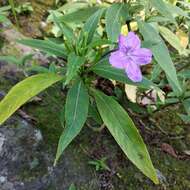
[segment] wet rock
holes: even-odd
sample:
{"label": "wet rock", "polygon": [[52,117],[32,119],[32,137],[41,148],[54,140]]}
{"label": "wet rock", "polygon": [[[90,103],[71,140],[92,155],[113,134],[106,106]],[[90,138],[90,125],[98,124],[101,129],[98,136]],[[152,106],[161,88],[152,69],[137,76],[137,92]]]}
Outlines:
{"label": "wet rock", "polygon": [[0,151],[1,153],[2,149],[5,139],[4,135],[0,133]]}
{"label": "wet rock", "polygon": [[7,177],[3,176],[0,176],[0,184],[2,184],[6,182],[7,181]]}
{"label": "wet rock", "polygon": [[19,118],[11,118],[5,125],[0,128],[0,184],[1,190],[45,190],[50,188],[60,190],[67,190],[71,183],[75,182],[81,185],[88,184],[90,180],[97,187],[97,182],[93,179],[92,172],[86,163],[87,162],[80,162],[77,155],[71,150],[65,152],[64,156],[60,162],[57,167],[53,167],[53,163],[55,154],[55,149],[50,150],[44,142],[43,137],[41,131],[25,121]]}

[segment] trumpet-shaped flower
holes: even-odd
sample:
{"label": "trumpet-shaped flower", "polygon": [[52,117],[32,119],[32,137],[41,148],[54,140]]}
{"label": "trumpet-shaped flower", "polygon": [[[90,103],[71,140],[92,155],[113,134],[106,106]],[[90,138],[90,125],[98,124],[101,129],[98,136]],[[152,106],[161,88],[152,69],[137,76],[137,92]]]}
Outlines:
{"label": "trumpet-shaped flower", "polygon": [[150,63],[152,59],[152,53],[149,49],[145,48],[141,48],[141,42],[138,36],[133,32],[129,32],[127,36],[121,35],[119,37],[119,46],[118,50],[117,50],[110,55],[109,60],[110,64],[114,67],[120,69],[124,69],[129,79],[133,81],[134,82],[138,82],[142,81],[142,75],[141,71],[140,66],[145,65]]}

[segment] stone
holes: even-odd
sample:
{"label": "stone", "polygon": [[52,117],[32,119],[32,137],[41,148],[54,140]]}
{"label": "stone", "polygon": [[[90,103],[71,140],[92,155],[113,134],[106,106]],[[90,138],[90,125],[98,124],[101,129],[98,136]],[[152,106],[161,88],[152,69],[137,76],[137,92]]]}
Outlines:
{"label": "stone", "polygon": [[5,139],[4,135],[1,133],[0,134],[0,153],[2,150]]}

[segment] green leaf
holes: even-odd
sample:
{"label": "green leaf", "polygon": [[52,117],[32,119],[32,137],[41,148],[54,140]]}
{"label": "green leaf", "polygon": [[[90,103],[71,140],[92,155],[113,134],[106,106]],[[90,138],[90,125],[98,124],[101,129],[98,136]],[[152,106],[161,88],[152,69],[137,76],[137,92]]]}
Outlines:
{"label": "green leaf", "polygon": [[106,25],[106,30],[108,37],[108,39],[114,42],[117,42],[118,38],[119,35],[121,30],[121,26],[125,23],[125,19],[123,18],[125,14],[129,15],[125,12],[125,4],[122,4],[116,3],[109,7],[106,13],[105,19]]}
{"label": "green leaf", "polygon": [[188,69],[181,71],[178,73],[178,77],[179,76],[186,79],[190,79],[190,70],[186,70]]}
{"label": "green leaf", "polygon": [[86,89],[82,81],[78,80],[72,87],[69,91],[67,95],[65,109],[65,119],[66,125],[62,134],[59,141],[55,162],[54,164],[56,164],[61,155],[65,149],[70,143],[79,133],[84,125],[88,115],[89,97]]}
{"label": "green leaf", "polygon": [[31,98],[47,88],[48,87],[62,79],[62,77],[55,74],[51,74],[45,73],[47,74],[40,74],[32,76],[20,82],[14,86],[0,103],[0,125],[6,120],[18,109]]}
{"label": "green leaf", "polygon": [[68,84],[73,78],[73,77],[77,76],[77,74],[80,68],[84,63],[85,62],[85,58],[83,57],[81,57],[74,54],[76,53],[71,53],[70,55],[69,53],[67,67],[66,80],[65,84]]}
{"label": "green leaf", "polygon": [[172,5],[173,4],[167,4],[168,9],[170,10],[171,14],[176,14],[187,18],[190,19],[190,17],[189,17],[187,12],[180,8],[180,7]]}
{"label": "green leaf", "polygon": [[89,104],[89,106],[88,117],[91,118],[100,125],[102,125],[102,120],[97,109],[96,105],[92,104]]}
{"label": "green leaf", "polygon": [[143,36],[145,41],[152,41],[157,40],[161,41],[150,48],[152,51],[155,59],[166,74],[167,77],[170,84],[175,92],[179,95],[182,93],[182,88],[181,90],[180,84],[177,77],[176,70],[173,63],[171,58],[167,47],[162,39],[159,35],[157,31],[149,24],[144,22],[140,22],[138,23],[140,30],[140,31]]}
{"label": "green leaf", "polygon": [[24,55],[22,58],[18,58],[14,56],[0,56],[0,60],[2,61],[6,61],[6,62],[15,64],[15,65],[19,66],[23,65],[22,66],[29,60],[33,57],[33,54],[26,54],[28,55]]}
{"label": "green leaf", "polygon": [[36,65],[32,65],[24,70],[28,71],[26,72],[31,72],[44,73],[49,73],[50,72],[49,69],[48,69],[45,67]]}
{"label": "green leaf", "polygon": [[92,41],[93,42],[88,45],[89,48],[94,48],[98,46],[107,45],[112,45],[114,44],[110,41],[106,39],[95,39]]}
{"label": "green leaf", "polygon": [[6,62],[15,64],[16,65],[21,65],[21,63],[20,59],[19,59],[14,56],[10,56],[12,55],[8,56],[0,56],[0,60],[2,61],[6,61]]}
{"label": "green leaf", "polygon": [[100,8],[96,7],[87,7],[82,9],[77,10],[74,12],[67,14],[64,15],[60,17],[60,20],[67,23],[83,23],[81,22],[85,21]]}
{"label": "green leaf", "polygon": [[143,141],[143,140],[140,135],[133,122],[125,110],[111,97],[107,96],[101,92],[97,91],[94,91],[94,93],[98,109],[103,120],[108,129],[125,154],[126,154],[130,161],[134,164],[148,177],[156,184],[159,184],[156,174],[155,170],[153,166],[148,152],[146,146]]}
{"label": "green leaf", "polygon": [[2,23],[6,21],[8,21],[8,19],[5,15],[1,14],[0,15],[0,23]]}
{"label": "green leaf", "polygon": [[103,7],[102,9],[100,9],[93,14],[86,22],[84,25],[83,30],[84,33],[85,31],[88,35],[87,44],[89,44],[92,40],[97,27],[99,21],[103,14],[105,10]]}
{"label": "green leaf", "polygon": [[48,40],[44,40],[30,39],[21,39],[23,40],[18,40],[19,43],[35,48],[43,51],[49,54],[61,57],[66,57],[65,52],[64,54],[65,50],[65,49],[62,45],[54,43],[54,42]]}
{"label": "green leaf", "polygon": [[2,13],[10,10],[11,8],[11,6],[9,4],[8,6],[4,6],[0,7],[0,12],[2,15]]}
{"label": "green leaf", "polygon": [[70,184],[72,185],[69,187],[69,190],[77,190],[74,184]]}
{"label": "green leaf", "polygon": [[73,1],[75,2],[71,1],[67,1],[67,3],[63,4],[58,10],[58,11],[63,12],[68,12],[69,9],[69,12],[73,12],[80,9],[85,8],[89,6],[87,2]]}
{"label": "green leaf", "polygon": [[19,28],[19,24],[16,12],[15,7],[15,1],[13,0],[8,0],[9,4],[11,7],[12,13],[14,17],[16,24],[17,28]]}
{"label": "green leaf", "polygon": [[168,18],[161,16],[152,16],[146,21],[149,22],[160,22],[160,23],[164,22],[165,23],[169,23],[167,22],[171,23],[171,20]]}
{"label": "green leaf", "polygon": [[163,26],[159,26],[159,30],[164,39],[173,47],[181,54],[183,53],[184,49],[181,45],[179,38],[171,31],[167,28]]}
{"label": "green leaf", "polygon": [[181,118],[184,123],[190,123],[190,116],[188,115],[182,114],[178,114],[180,118]]}
{"label": "green leaf", "polygon": [[102,77],[109,79],[116,80],[120,82],[128,84],[137,86],[141,88],[148,89],[154,88],[158,90],[158,86],[157,88],[156,85],[144,77],[142,81],[142,82],[135,83],[133,82],[129,79],[128,78],[124,70],[118,69],[117,69],[113,67],[108,63],[108,59],[104,59],[97,64],[91,68],[93,72],[97,74]]}
{"label": "green leaf", "polygon": [[60,18],[56,16],[57,15],[53,13],[55,12],[52,12],[53,18],[53,20],[58,27],[65,36],[67,39],[72,41],[75,40],[75,36],[73,32],[72,28],[71,28],[65,23],[60,21]]}
{"label": "green leaf", "polygon": [[190,117],[190,98],[188,99],[187,99],[183,101],[183,105],[185,109],[185,110]]}
{"label": "green leaf", "polygon": [[170,10],[167,5],[163,0],[150,0],[151,5],[157,9],[160,13],[161,14],[167,18],[169,18],[173,23],[177,23],[176,22],[170,11]]}

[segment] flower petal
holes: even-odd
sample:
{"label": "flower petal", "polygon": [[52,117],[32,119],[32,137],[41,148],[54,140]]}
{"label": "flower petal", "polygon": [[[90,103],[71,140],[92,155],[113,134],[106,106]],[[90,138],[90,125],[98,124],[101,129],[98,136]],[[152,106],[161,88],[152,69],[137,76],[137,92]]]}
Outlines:
{"label": "flower petal", "polygon": [[127,62],[127,56],[121,51],[116,51],[112,53],[111,54],[109,58],[109,61],[112,66],[119,69],[124,69]]}
{"label": "flower petal", "polygon": [[134,82],[138,82],[142,81],[142,75],[139,65],[138,65],[131,61],[131,63],[128,63],[126,67],[125,66],[125,71],[129,79],[133,81]]}
{"label": "flower petal", "polygon": [[127,42],[126,44],[127,38],[127,37],[123,35],[119,35],[119,41],[118,39],[119,46],[119,50],[125,52],[126,52],[127,48]]}
{"label": "flower petal", "polygon": [[141,45],[141,42],[138,36],[133,32],[129,32],[126,38],[126,45],[127,49],[130,49],[128,50],[133,49],[134,50],[135,49],[139,49]]}
{"label": "flower petal", "polygon": [[139,65],[144,65],[149,64],[152,60],[152,54],[151,50],[150,50],[146,48],[139,48],[141,49],[137,49],[132,52],[131,52],[130,56],[134,63],[138,64]]}

